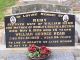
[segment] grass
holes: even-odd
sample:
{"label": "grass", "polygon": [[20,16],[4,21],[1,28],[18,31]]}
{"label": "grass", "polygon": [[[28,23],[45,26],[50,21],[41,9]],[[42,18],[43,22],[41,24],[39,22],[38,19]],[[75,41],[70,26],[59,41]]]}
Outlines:
{"label": "grass", "polygon": [[0,0],[0,21],[1,23],[4,19],[4,12],[6,9],[6,8],[11,6],[15,4],[16,0]]}

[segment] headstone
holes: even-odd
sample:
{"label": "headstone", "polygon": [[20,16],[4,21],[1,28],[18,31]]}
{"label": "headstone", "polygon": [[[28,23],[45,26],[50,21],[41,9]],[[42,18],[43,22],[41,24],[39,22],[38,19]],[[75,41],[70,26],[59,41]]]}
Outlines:
{"label": "headstone", "polygon": [[53,13],[46,12],[32,12],[34,13],[29,13],[19,14],[8,16],[5,17],[5,31],[6,47],[9,48],[22,47],[26,47],[30,45],[28,44],[35,44],[39,46],[41,45],[45,45],[49,47],[58,46],[74,46],[75,44],[75,16],[70,14]]}

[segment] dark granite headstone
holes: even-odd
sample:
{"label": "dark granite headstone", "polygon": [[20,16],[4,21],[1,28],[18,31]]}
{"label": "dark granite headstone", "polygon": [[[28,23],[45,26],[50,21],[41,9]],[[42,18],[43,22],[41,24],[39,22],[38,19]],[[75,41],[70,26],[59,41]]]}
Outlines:
{"label": "dark granite headstone", "polygon": [[74,46],[75,44],[75,17],[74,15],[66,14],[56,13],[40,12],[35,12],[33,13],[28,13],[15,15],[7,16],[5,18],[5,31],[6,43],[6,47],[10,48],[21,47],[26,47],[30,44],[35,44],[39,46],[41,45],[45,45],[50,47],[57,46]]}

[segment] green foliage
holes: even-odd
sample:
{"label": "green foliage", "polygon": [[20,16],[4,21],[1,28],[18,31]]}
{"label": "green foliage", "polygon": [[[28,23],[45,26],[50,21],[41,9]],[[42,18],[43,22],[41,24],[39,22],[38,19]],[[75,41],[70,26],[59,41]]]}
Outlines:
{"label": "green foliage", "polygon": [[16,0],[0,0],[0,21],[3,21],[4,19],[4,12],[6,9],[6,8],[11,6],[15,4]]}

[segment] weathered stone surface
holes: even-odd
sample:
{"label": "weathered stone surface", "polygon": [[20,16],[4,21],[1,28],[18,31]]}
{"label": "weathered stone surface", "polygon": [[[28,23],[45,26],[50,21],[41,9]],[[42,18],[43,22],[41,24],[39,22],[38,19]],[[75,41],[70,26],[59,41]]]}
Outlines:
{"label": "weathered stone surface", "polygon": [[76,57],[76,60],[80,60],[80,57]]}
{"label": "weathered stone surface", "polygon": [[[74,60],[74,57],[72,53],[70,52],[63,52],[59,51],[58,53],[58,51],[54,51],[48,59],[45,60]],[[25,53],[19,53],[15,54],[9,54],[7,58],[7,60],[29,60],[27,56],[26,57]]]}
{"label": "weathered stone surface", "polygon": [[25,54],[22,54],[19,53],[15,54],[9,54],[7,58],[7,60],[28,60],[28,59]]}
{"label": "weathered stone surface", "polygon": [[13,14],[20,13],[30,12],[35,11],[49,11],[58,12],[62,12],[69,13],[70,11],[70,7],[68,6],[64,6],[56,5],[44,4],[33,4],[29,5],[23,4],[25,5],[16,6],[12,8],[12,12]]}

